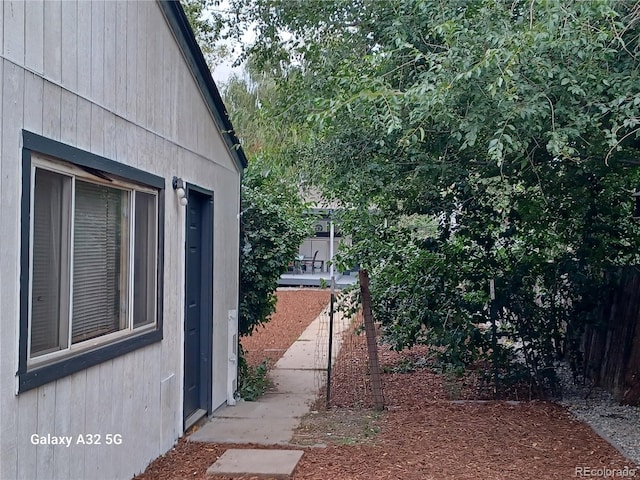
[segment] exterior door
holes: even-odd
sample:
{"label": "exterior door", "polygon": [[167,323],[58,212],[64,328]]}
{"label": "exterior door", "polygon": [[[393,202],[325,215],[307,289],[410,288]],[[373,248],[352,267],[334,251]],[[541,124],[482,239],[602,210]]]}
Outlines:
{"label": "exterior door", "polygon": [[184,421],[186,429],[211,410],[212,363],[211,358],[212,343],[213,245],[213,200],[212,195],[189,185],[187,190],[186,247],[185,312],[184,377]]}

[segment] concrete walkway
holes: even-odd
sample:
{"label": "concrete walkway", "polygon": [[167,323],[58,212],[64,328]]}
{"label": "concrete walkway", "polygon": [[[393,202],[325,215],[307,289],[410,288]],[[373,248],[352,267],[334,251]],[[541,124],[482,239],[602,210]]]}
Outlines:
{"label": "concrete walkway", "polygon": [[[240,402],[235,406],[223,406],[214,413],[212,418],[198,430],[189,436],[189,440],[201,442],[244,444],[279,445],[288,445],[302,417],[308,412],[311,405],[316,399],[321,386],[325,384],[328,353],[329,314],[327,308],[314,320],[274,366],[269,375],[276,388],[255,402]],[[342,334],[348,327],[349,321],[337,312],[334,316],[334,329],[333,356],[334,361],[341,345]]]}

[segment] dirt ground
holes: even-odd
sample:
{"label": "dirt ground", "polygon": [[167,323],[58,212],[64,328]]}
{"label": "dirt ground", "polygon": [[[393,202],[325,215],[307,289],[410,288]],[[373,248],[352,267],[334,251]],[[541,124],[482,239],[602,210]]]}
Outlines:
{"label": "dirt ground", "polygon": [[[545,402],[480,402],[467,399],[451,401],[454,386],[448,380],[426,368],[405,368],[423,355],[420,350],[398,355],[383,347],[379,348],[386,410],[380,413],[368,408],[366,381],[356,368],[339,368],[341,364],[361,362],[361,358],[352,358],[362,342],[357,338],[351,348],[344,348],[336,364],[331,408],[327,411],[322,398],[303,420],[293,440],[305,453],[294,474],[296,480],[365,480],[373,479],[434,480],[565,480],[578,477],[579,469],[615,469],[634,468],[615,449],[557,404]],[[250,353],[250,362],[259,362],[266,357],[271,365],[313,319],[329,298],[325,291],[299,290],[278,292],[278,312],[272,321],[244,346]],[[227,449],[235,446],[186,442],[182,438],[175,448],[154,462],[136,479],[248,479],[254,477],[207,477],[205,471]],[[361,389],[345,387],[364,384]],[[640,477],[640,467],[634,473]]]}

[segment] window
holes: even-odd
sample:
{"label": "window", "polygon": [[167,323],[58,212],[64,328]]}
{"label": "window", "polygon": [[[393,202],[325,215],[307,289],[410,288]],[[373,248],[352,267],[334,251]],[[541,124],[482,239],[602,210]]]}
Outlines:
{"label": "window", "polygon": [[160,201],[164,185],[163,179],[24,131],[23,176],[23,191],[23,223],[21,344],[20,387],[29,388],[61,376],[118,355],[161,338],[159,267],[159,253],[162,239],[159,233]]}

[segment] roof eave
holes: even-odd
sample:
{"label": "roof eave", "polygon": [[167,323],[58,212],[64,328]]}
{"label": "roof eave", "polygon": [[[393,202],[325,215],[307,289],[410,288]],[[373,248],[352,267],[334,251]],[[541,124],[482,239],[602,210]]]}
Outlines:
{"label": "roof eave", "polygon": [[183,8],[178,0],[158,0],[159,5],[171,29],[191,71],[223,138],[228,150],[241,173],[248,165],[248,161],[236,135],[219,91],[212,77],[203,54],[196,40]]}

